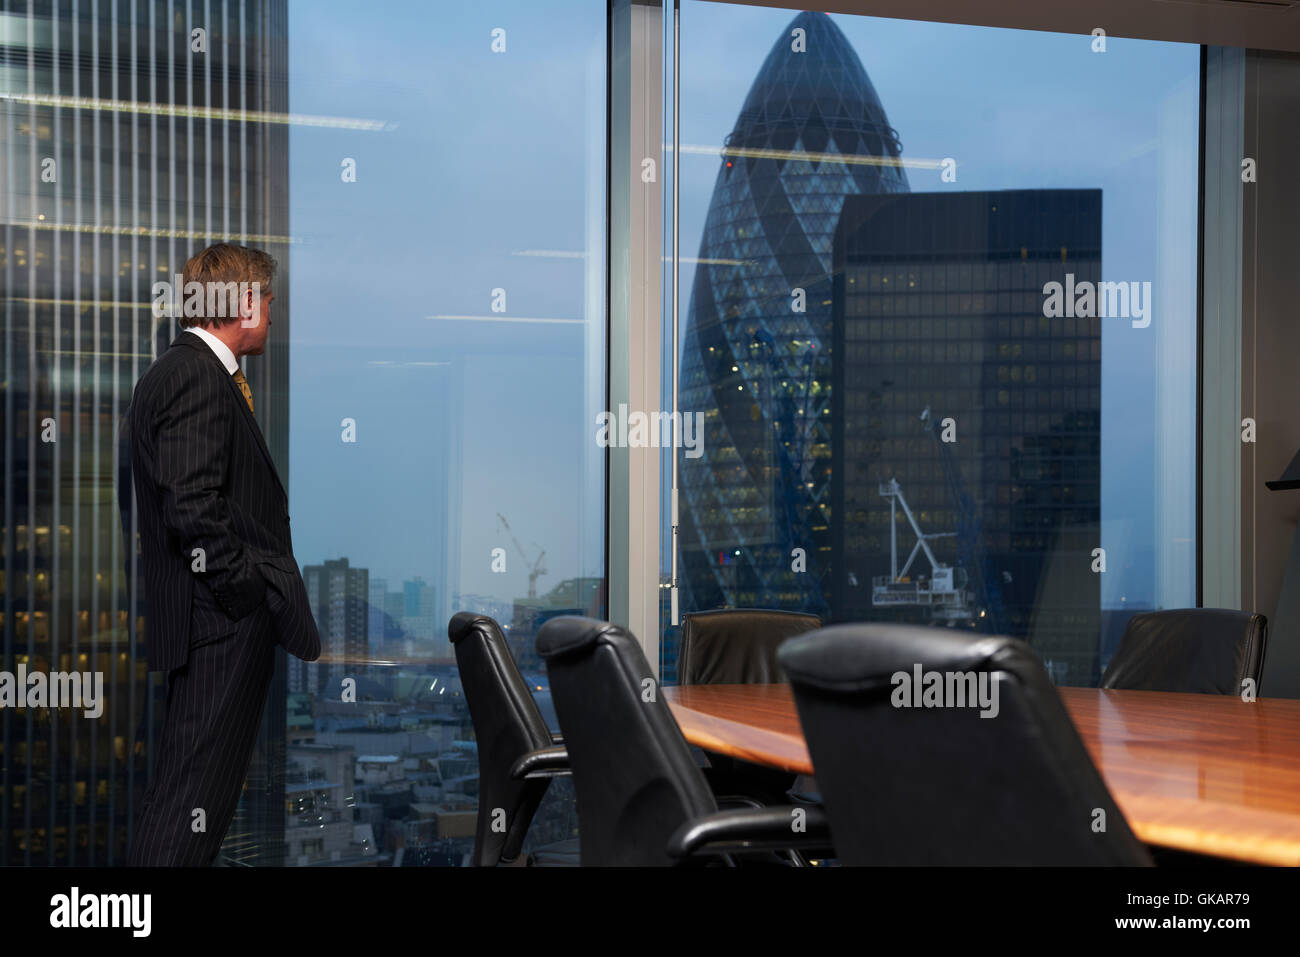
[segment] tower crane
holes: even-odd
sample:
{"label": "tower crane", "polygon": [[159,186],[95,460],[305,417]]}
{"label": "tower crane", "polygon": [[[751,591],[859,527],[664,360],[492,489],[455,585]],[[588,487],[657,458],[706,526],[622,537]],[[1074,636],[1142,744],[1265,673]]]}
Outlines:
{"label": "tower crane", "polygon": [[981,606],[979,615],[991,634],[1007,634],[1007,618],[1000,583],[983,543],[982,525],[973,500],[967,491],[950,444],[942,440],[942,417],[932,414],[928,405],[920,415],[923,427],[932,434],[939,447],[942,464],[949,493],[958,512],[957,540],[959,561],[973,581]]}
{"label": "tower crane", "polygon": [[[880,484],[878,490],[881,497],[890,499],[890,532],[891,556],[890,575],[873,577],[872,602],[875,607],[929,606],[932,618],[954,622],[970,619],[969,593],[965,587],[966,575],[964,569],[951,567],[937,560],[928,543],[931,539],[955,536],[952,532],[924,533],[907,503],[901,488],[895,477]],[[916,538],[916,543],[902,568],[898,568],[898,551],[897,516],[900,509],[910,525]],[[919,577],[915,580],[908,574],[919,552],[924,554],[932,569],[929,578]]]}
{"label": "tower crane", "polygon": [[527,554],[510,527],[508,522],[504,516],[498,512],[497,517],[501,526],[503,526],[529,569],[529,575],[528,598],[536,598],[536,584],[538,577],[548,572],[544,564],[545,550],[534,543],[534,547],[540,550],[536,560],[530,563]]}

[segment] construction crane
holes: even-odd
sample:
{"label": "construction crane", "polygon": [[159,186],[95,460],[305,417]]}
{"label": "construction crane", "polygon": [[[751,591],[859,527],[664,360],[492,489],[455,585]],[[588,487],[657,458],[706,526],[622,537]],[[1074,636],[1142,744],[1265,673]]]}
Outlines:
{"label": "construction crane", "polygon": [[[809,412],[815,352],[810,345],[802,356],[802,388],[777,391],[774,380],[785,375],[771,333],[761,328],[754,333],[752,346],[764,352],[764,401],[759,405],[773,431],[773,454],[777,467],[773,482],[784,558],[787,563],[794,548],[801,548],[810,560],[815,552],[811,518],[815,506],[807,492],[806,471],[809,465],[807,454],[814,417]],[[828,611],[818,568],[810,561],[807,571],[794,575],[800,594],[800,610],[826,616]],[[764,601],[776,602],[769,585]]]}
{"label": "construction crane", "polygon": [[548,572],[544,564],[545,550],[533,543],[539,551],[538,557],[530,565],[528,557],[523,547],[513,533],[505,517],[498,512],[497,517],[501,526],[503,526],[529,569],[529,575],[528,598],[537,598],[536,589],[536,584],[538,577]]}
{"label": "construction crane", "polygon": [[942,417],[932,414],[928,405],[920,415],[923,427],[932,434],[938,444],[948,490],[958,513],[957,539],[959,564],[967,570],[968,577],[973,580],[976,594],[981,605],[977,623],[985,625],[988,632],[995,634],[1007,634],[1007,619],[1000,583],[983,543],[982,525],[974,502],[966,490],[951,444],[942,440]]}
{"label": "construction crane", "polygon": [[[873,576],[872,603],[877,607],[921,606],[930,608],[932,618],[950,622],[965,621],[971,619],[970,594],[966,587],[967,577],[964,569],[951,567],[937,560],[929,544],[929,540],[956,536],[954,532],[924,533],[908,505],[896,477],[885,483],[879,483],[879,495],[890,500],[890,528],[891,562],[889,576]],[[900,509],[912,528],[917,541],[902,568],[898,567],[898,540],[897,517]],[[930,564],[930,576],[913,578],[909,573],[919,553],[923,553]]]}

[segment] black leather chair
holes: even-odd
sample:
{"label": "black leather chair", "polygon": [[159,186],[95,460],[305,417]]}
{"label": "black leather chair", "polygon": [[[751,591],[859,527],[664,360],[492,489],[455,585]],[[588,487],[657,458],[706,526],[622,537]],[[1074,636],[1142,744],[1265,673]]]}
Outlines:
{"label": "black leather chair", "polygon": [[[683,615],[677,673],[680,685],[782,683],[787,681],[776,660],[777,649],[784,640],[821,627],[823,621],[813,614],[767,609],[716,609]],[[766,768],[707,751],[702,751],[706,777],[715,793],[747,794],[766,804],[783,803],[793,790],[815,801],[816,782],[810,778]]]}
{"label": "black leather chair", "polygon": [[786,681],[776,659],[777,648],[785,639],[822,627],[821,619],[816,615],[776,610],[752,609],[719,609],[683,615],[677,674],[680,685],[780,683]]}
{"label": "black leather chair", "polygon": [[1119,646],[1102,676],[1102,688],[1241,695],[1245,679],[1252,679],[1257,694],[1267,645],[1267,620],[1263,615],[1233,610],[1192,608],[1136,614],[1129,620]]}
{"label": "black leather chair", "polygon": [[[568,774],[568,756],[559,735],[552,735],[511,654],[499,624],[489,616],[463,611],[452,617],[448,627],[477,740],[479,767],[479,798],[473,862],[478,866],[508,865],[517,863],[527,831],[553,776]],[[578,865],[577,840],[539,847],[529,863]],[[493,824],[500,819],[499,809],[505,812],[505,831],[494,829]]]}
{"label": "black leather chair", "polygon": [[[1134,835],[1108,791],[1039,659],[1019,640],[933,628],[881,623],[831,626],[788,641],[777,654],[789,677],[841,864],[864,865],[1150,865],[1151,857]],[[894,702],[903,689],[895,674],[915,675],[917,665],[925,672],[983,674],[990,700],[996,686],[997,714],[981,718],[981,707],[896,707]]]}
{"label": "black leather chair", "polygon": [[566,615],[547,621],[539,631],[536,648],[547,664],[553,699],[569,754],[578,803],[581,858],[583,866],[656,865],[718,861],[725,855],[768,850],[825,847],[828,838],[824,813],[818,808],[744,807],[722,810],[706,783],[634,637],[619,625]]}

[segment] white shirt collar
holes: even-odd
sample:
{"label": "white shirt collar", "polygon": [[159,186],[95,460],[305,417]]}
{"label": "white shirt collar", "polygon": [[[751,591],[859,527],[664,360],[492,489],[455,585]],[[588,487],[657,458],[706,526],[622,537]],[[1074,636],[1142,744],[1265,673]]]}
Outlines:
{"label": "white shirt collar", "polygon": [[199,326],[194,326],[183,330],[197,335],[207,344],[221,361],[229,373],[233,375],[239,367],[238,362],[232,351],[224,342],[209,331]]}

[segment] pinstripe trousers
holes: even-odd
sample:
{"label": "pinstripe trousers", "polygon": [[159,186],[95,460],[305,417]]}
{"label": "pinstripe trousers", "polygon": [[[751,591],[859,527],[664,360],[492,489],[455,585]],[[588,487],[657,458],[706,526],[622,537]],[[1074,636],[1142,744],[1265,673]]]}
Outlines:
{"label": "pinstripe trousers", "polygon": [[216,859],[238,803],[262,717],[274,664],[276,634],[269,606],[265,602],[239,622],[236,631],[193,639],[186,664],[168,673],[167,696],[154,773],[138,814],[136,831],[125,861],[128,866],[211,866]]}

